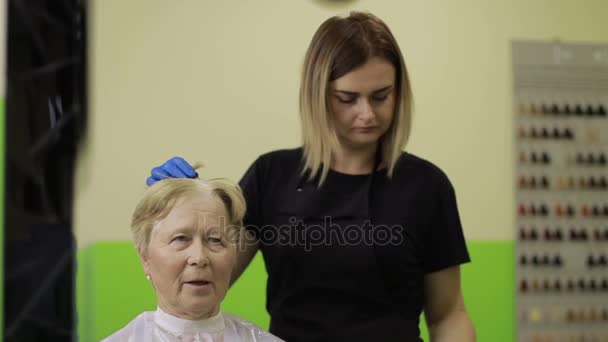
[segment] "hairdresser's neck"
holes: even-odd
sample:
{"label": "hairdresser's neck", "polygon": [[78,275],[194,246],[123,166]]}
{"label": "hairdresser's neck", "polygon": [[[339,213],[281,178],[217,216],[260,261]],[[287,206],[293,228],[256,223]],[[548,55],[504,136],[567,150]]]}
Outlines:
{"label": "hairdresser's neck", "polygon": [[368,174],[372,172],[374,166],[375,156],[377,144],[370,144],[370,145],[359,147],[353,147],[341,145],[333,155],[331,169],[341,173],[357,175],[358,174]]}

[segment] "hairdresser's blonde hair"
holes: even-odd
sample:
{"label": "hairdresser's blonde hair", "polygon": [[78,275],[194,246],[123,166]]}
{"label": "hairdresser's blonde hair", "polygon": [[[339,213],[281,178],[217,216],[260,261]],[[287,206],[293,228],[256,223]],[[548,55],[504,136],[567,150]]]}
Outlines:
{"label": "hairdresser's blonde hair", "polygon": [[300,109],[304,154],[304,172],[309,171],[309,179],[319,176],[319,184],[323,183],[329,170],[332,154],[338,149],[339,143],[329,105],[329,87],[330,83],[356,68],[366,63],[370,58],[377,57],[387,60],[394,66],[396,73],[396,88],[397,94],[393,119],[390,128],[380,141],[382,163],[387,166],[389,178],[393,174],[395,166],[409,138],[412,112],[412,94],[408,73],[398,45],[390,30],[382,20],[369,13],[352,12],[349,16],[343,18],[335,16],[325,21],[318,29],[313,37],[306,54],[303,67],[300,91]]}
{"label": "hairdresser's blonde hair", "polygon": [[137,248],[143,251],[147,249],[153,227],[156,221],[165,218],[180,199],[190,195],[213,197],[219,200],[223,204],[227,214],[227,225],[230,230],[228,235],[238,241],[243,225],[243,219],[246,209],[246,204],[239,186],[233,182],[223,179],[212,179],[208,180],[179,178],[168,178],[157,182],[147,189],[144,195],[138,204],[133,214],[131,224],[131,230],[134,242]]}

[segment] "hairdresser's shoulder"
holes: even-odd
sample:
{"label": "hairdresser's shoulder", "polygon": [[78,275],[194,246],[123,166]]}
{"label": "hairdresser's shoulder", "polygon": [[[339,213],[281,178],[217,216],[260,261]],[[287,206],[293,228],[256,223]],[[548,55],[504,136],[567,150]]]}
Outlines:
{"label": "hairdresser's shoulder", "polygon": [[299,165],[302,160],[302,148],[295,148],[291,149],[283,149],[271,151],[263,154],[258,157],[255,163],[261,166],[273,168],[276,167],[286,167],[292,165]]}
{"label": "hairdresser's shoulder", "polygon": [[404,152],[401,157],[398,163],[395,171],[397,176],[402,176],[410,178],[415,177],[416,179],[423,180],[426,184],[430,183],[442,186],[450,184],[450,181],[446,173],[436,164],[422,157],[408,152]]}

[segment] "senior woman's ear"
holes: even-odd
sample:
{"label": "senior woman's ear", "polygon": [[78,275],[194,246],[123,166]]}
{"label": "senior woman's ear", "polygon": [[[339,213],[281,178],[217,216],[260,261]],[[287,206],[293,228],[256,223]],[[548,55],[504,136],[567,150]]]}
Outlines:
{"label": "senior woman's ear", "polygon": [[137,252],[145,274],[148,276],[150,275],[150,269],[149,260],[147,255],[147,251],[143,248],[139,247],[137,247]]}

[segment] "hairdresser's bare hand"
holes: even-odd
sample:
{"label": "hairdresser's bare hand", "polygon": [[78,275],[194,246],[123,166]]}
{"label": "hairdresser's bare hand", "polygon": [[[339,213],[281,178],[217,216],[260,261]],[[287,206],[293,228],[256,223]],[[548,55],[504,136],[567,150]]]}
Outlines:
{"label": "hairdresser's bare hand", "polygon": [[146,183],[149,186],[160,180],[168,178],[197,178],[198,174],[190,164],[181,157],[173,157],[161,165],[152,169],[150,177],[147,178]]}

